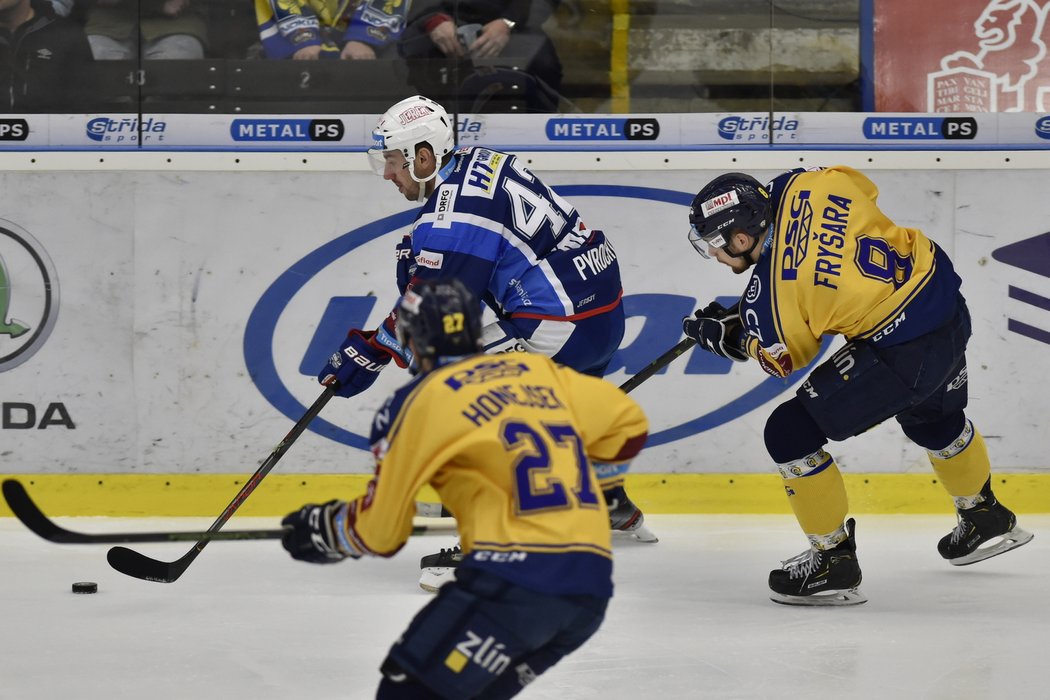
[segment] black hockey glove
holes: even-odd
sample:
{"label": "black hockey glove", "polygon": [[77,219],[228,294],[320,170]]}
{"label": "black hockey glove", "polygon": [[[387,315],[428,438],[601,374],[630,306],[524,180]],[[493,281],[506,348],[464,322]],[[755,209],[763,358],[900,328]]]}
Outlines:
{"label": "black hockey glove", "polygon": [[360,555],[348,550],[349,543],[344,535],[348,508],[346,501],[332,500],[321,505],[309,504],[286,516],[281,522],[282,526],[292,528],[282,536],[282,546],[297,560],[322,564],[338,562],[348,557],[359,558]]}
{"label": "black hockey glove", "polygon": [[744,348],[746,337],[739,315],[738,307],[727,309],[716,302],[713,302],[704,308],[695,312],[694,317],[683,318],[683,331],[685,335],[695,340],[700,347],[724,358],[739,362],[744,362],[750,359]]}

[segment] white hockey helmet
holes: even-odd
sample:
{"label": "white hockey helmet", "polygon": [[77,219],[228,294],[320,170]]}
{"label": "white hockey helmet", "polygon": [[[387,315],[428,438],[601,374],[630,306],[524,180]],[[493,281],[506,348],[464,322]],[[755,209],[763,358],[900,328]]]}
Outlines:
{"label": "white hockey helmet", "polygon": [[393,150],[400,150],[408,162],[409,172],[414,181],[422,183],[436,177],[437,171],[424,179],[417,176],[414,167],[417,146],[424,142],[429,143],[439,165],[445,156],[455,149],[453,125],[449,116],[440,104],[422,95],[418,95],[404,99],[392,106],[381,116],[372,132],[374,144],[367,150],[374,171],[381,176],[385,167],[384,153]]}

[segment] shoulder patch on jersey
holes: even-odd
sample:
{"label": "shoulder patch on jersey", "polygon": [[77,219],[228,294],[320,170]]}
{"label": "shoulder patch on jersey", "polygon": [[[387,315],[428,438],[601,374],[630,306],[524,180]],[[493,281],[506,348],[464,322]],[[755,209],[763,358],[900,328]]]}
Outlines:
{"label": "shoulder patch on jersey", "polygon": [[452,213],[454,212],[457,186],[449,184],[445,184],[440,186],[436,194],[436,200],[433,225],[434,228],[451,228],[452,220]]}
{"label": "shoulder patch on jersey", "polygon": [[758,300],[761,293],[761,280],[757,275],[753,275],[745,294],[745,300],[749,303],[753,303]]}
{"label": "shoulder patch on jersey", "polygon": [[424,250],[421,250],[419,254],[414,258],[417,265],[433,269],[441,269],[443,262],[443,253]]}
{"label": "shoulder patch on jersey", "polygon": [[472,157],[461,188],[462,196],[469,196],[482,197],[492,200],[495,194],[500,171],[508,159],[507,155],[484,148],[476,148]]}

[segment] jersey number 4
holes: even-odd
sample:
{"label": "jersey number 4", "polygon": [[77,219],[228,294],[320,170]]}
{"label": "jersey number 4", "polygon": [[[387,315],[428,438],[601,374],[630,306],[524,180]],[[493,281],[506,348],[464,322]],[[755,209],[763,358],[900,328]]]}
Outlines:
{"label": "jersey number 4", "polygon": [[[574,502],[581,507],[597,507],[598,499],[581,438],[571,426],[540,423],[540,431],[523,422],[509,422],[503,426],[502,439],[507,451],[520,451],[521,455],[514,464],[515,487],[518,513],[523,514],[571,508]],[[570,487],[564,482],[568,479],[574,482]],[[565,465],[573,465],[570,474]]]}
{"label": "jersey number 4", "polygon": [[547,186],[537,182],[531,172],[519,164],[516,158],[511,161],[513,169],[521,181],[509,176],[503,180],[503,187],[509,196],[512,206],[513,228],[526,240],[530,240],[536,236],[547,223],[554,240],[559,240],[564,232],[569,214],[573,211],[573,207],[563,198]]}

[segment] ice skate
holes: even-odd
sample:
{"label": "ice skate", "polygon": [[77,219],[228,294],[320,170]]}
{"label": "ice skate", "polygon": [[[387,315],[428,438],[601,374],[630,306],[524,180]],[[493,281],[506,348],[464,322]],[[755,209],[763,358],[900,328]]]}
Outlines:
{"label": "ice skate", "polygon": [[981,490],[981,501],[972,508],[957,510],[958,523],[953,531],[941,539],[938,545],[938,552],[953,565],[960,566],[971,564],[1003,553],[1027,543],[1033,538],[1033,534],[1017,527],[1015,515],[998,501],[992,492],[989,480]]}
{"label": "ice skate", "polygon": [[812,548],[789,560],[782,562],[782,568],[771,571],[769,576],[770,598],[776,603],[804,606],[840,606],[861,604],[868,600],[858,589],[863,577],[856,556],[855,521],[851,517],[846,523],[847,539],[832,549],[822,550]]}
{"label": "ice skate", "polygon": [[454,580],[456,567],[460,564],[463,558],[463,553],[460,547],[458,545],[448,549],[443,548],[437,553],[422,557],[420,562],[421,574],[419,585],[424,591],[435,593],[444,585]]}
{"label": "ice skate", "polygon": [[644,516],[641,510],[631,501],[622,487],[606,492],[606,498],[609,514],[611,529],[615,532],[625,533],[641,542],[652,543],[658,542],[658,538],[644,523]]}

